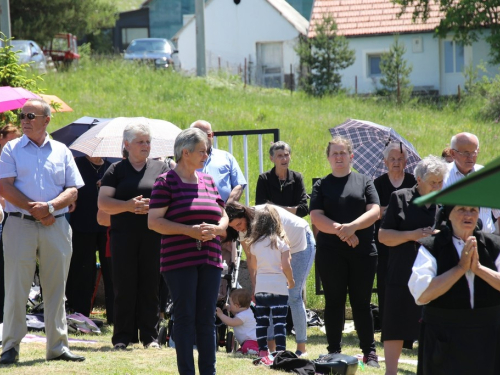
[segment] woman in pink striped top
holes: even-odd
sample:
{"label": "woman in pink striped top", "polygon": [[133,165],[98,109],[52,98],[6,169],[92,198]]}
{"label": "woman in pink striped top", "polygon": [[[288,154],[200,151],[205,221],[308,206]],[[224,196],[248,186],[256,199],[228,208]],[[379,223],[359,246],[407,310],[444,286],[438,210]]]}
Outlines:
{"label": "woman in pink striped top", "polygon": [[158,177],[152,192],[148,222],[149,228],[162,234],[161,249],[160,270],[168,285],[174,304],[173,314],[175,318],[174,340],[176,344],[178,370],[180,374],[195,374],[192,343],[196,342],[199,354],[198,366],[200,375],[215,374],[215,312],[222,267],[220,240],[219,236],[226,234],[228,219],[224,209],[224,203],[219,194],[211,177],[196,170],[202,168],[207,158],[207,135],[197,128],[189,128],[180,133],[175,142],[174,150],[177,166],[172,170]]}

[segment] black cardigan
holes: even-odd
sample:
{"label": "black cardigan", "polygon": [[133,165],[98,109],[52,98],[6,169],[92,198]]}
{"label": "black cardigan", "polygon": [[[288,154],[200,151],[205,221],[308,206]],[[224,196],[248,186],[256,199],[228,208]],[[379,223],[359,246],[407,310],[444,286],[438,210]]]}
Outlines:
{"label": "black cardigan", "polygon": [[300,173],[290,170],[289,169],[285,184],[281,187],[280,182],[275,172],[275,166],[270,170],[259,175],[256,187],[256,194],[255,203],[256,205],[268,203],[272,203],[281,206],[288,206],[293,207],[297,206],[296,216],[303,217],[309,214],[309,210],[307,200],[308,196],[306,192],[302,176]]}

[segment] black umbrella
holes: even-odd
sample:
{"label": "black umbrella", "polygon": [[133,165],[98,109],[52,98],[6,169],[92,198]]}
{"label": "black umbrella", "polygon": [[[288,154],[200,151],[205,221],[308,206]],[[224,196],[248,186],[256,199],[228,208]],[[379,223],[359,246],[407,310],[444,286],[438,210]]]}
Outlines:
{"label": "black umbrella", "polygon": [[52,138],[67,145],[68,146],[73,143],[76,139],[88,130],[100,122],[110,120],[106,118],[98,118],[85,116],[78,119],[72,123],[61,128],[51,133]]}
{"label": "black umbrella", "polygon": [[388,171],[383,159],[383,151],[390,142],[399,142],[402,148],[406,148],[408,155],[405,171],[409,173],[413,173],[413,169],[421,159],[413,145],[397,133],[394,129],[367,121],[362,120],[348,119],[345,123],[329,129],[332,136],[342,136],[351,140],[353,147],[354,156],[353,161],[353,167],[359,172],[376,178]]}

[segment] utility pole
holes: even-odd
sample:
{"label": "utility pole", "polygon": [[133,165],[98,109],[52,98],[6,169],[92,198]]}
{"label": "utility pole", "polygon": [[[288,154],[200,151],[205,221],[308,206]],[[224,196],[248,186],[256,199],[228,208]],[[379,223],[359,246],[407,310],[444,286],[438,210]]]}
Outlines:
{"label": "utility pole", "polygon": [[0,0],[0,31],[5,35],[7,39],[11,38],[11,32],[10,15],[9,0]]}
{"label": "utility pole", "polygon": [[197,76],[206,76],[206,67],[205,44],[205,33],[204,10],[205,5],[203,0],[195,0],[195,13],[196,35],[196,46]]}

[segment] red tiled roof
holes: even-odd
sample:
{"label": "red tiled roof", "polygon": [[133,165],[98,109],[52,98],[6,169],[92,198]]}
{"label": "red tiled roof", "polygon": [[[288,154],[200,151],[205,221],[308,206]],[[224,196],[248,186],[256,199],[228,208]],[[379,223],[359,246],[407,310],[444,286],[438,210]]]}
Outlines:
{"label": "red tiled roof", "polygon": [[322,19],[324,14],[331,14],[336,22],[338,27],[338,34],[346,36],[358,36],[369,35],[432,31],[438,26],[441,18],[438,5],[431,1],[429,17],[425,24],[420,20],[412,22],[412,13],[415,7],[407,7],[406,12],[398,18],[401,8],[400,6],[392,3],[391,0],[315,0],[312,12],[308,37],[315,37],[315,24]]}

